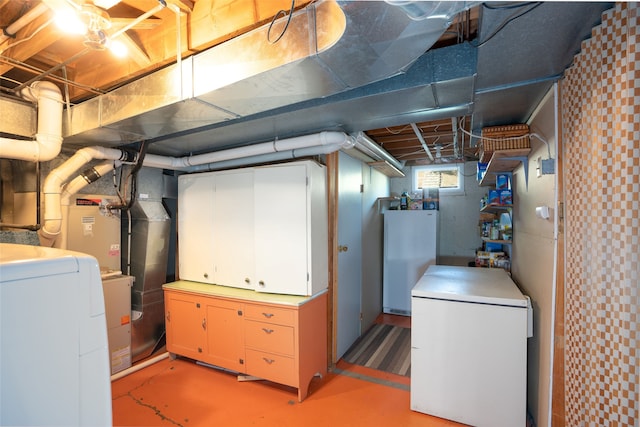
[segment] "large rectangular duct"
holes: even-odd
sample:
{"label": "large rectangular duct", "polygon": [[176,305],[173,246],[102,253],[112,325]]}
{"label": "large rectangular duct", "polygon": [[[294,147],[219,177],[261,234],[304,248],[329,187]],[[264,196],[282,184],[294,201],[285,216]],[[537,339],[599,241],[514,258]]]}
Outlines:
{"label": "large rectangular duct", "polygon": [[319,99],[402,73],[426,51],[446,29],[452,16],[465,8],[465,2],[440,2],[429,19],[416,20],[408,16],[404,8],[382,2],[361,2],[325,0],[313,3],[293,15],[284,35],[277,43],[270,43],[274,36],[266,25],[117,89],[71,108],[71,125],[64,128],[65,144],[84,146],[88,145],[117,146],[140,140],[148,140],[180,134],[214,124],[220,124],[313,99]]}
{"label": "large rectangular duct", "polygon": [[130,250],[127,244],[123,245],[123,271],[126,263],[130,262],[129,274],[135,277],[132,292],[131,304],[132,308],[132,358],[134,362],[149,356],[157,345],[164,334],[164,301],[162,287],[166,280],[169,246],[170,219],[161,201],[146,201],[142,200],[134,203],[131,209],[131,239]]}

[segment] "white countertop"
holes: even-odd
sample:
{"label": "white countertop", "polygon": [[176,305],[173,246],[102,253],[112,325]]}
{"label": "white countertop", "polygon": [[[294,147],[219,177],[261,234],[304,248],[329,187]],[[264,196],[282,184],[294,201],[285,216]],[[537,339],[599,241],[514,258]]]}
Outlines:
{"label": "white countertop", "polygon": [[438,299],[462,302],[480,303],[527,308],[527,300],[506,271],[501,269],[432,265],[418,281],[411,292],[412,297]]}
{"label": "white countertop", "polygon": [[230,287],[184,280],[178,280],[178,281],[167,283],[162,286],[163,289],[219,297],[229,298],[261,303],[266,303],[295,306],[300,306],[325,293],[328,293],[326,289],[312,296],[306,296],[288,295],[259,292],[253,290]]}

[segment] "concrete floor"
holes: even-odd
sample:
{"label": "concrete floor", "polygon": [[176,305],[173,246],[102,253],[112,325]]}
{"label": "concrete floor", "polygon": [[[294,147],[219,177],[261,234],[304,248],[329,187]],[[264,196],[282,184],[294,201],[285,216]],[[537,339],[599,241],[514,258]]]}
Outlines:
{"label": "concrete floor", "polygon": [[[419,413],[410,410],[409,378],[349,364],[341,360],[326,377],[312,380],[308,397],[300,403],[295,389],[264,381],[240,382],[235,374],[198,364],[190,359],[166,359],[112,382],[113,426],[177,426],[190,427],[231,426],[329,426],[333,427],[352,426],[414,426],[427,427],[460,426],[460,424]],[[397,321],[408,326],[409,318],[383,318],[378,320],[391,323]]]}

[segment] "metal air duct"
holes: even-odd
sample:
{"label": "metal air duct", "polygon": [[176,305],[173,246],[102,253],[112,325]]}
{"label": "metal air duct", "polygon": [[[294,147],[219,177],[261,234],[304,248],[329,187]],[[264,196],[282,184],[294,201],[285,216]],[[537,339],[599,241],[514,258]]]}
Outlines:
{"label": "metal air duct", "polygon": [[130,219],[123,221],[131,221],[131,224],[123,224],[123,228],[129,226],[132,231],[131,246],[124,245],[122,254],[124,266],[126,260],[130,260],[130,270],[126,273],[135,277],[132,293],[132,361],[138,361],[150,355],[153,351],[164,334],[164,302],[162,284],[167,282],[166,274],[167,270],[169,248],[170,218],[161,201],[144,201],[138,200],[132,206]]}
{"label": "metal air duct", "polygon": [[[136,141],[181,136],[205,128],[301,102],[325,97],[385,79],[403,72],[438,40],[455,14],[465,9],[465,2],[436,2],[433,18],[414,20],[403,8],[383,2],[326,0],[313,3],[294,14],[284,36],[276,43],[270,43],[267,36],[269,25],[264,26],[105,94],[71,108],[71,125],[64,131],[65,143],[72,145],[101,145],[116,146]],[[198,152],[187,144],[180,145],[180,153]],[[208,146],[208,150],[227,147],[222,145],[218,147]]]}

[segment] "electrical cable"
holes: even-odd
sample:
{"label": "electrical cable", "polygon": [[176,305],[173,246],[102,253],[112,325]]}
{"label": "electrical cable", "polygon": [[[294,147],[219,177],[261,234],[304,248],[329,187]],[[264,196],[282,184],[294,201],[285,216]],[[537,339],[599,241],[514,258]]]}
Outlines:
{"label": "electrical cable", "polygon": [[106,205],[107,209],[118,209],[126,211],[130,210],[136,200],[137,184],[137,175],[139,171],[142,166],[146,153],[147,147],[146,141],[142,141],[135,164],[131,172],[127,178],[127,181],[131,180],[130,191],[130,197],[128,203],[122,203],[118,205]]}
{"label": "electrical cable", "polygon": [[268,28],[267,33],[267,40],[270,44],[274,44],[278,42],[282,38],[286,32],[291,21],[294,10],[295,4],[295,0],[292,0],[287,20],[284,27],[282,31],[276,39],[272,41],[271,38],[271,31],[273,26],[277,19],[281,16],[287,16],[287,12],[284,10],[279,10],[274,16]]}

